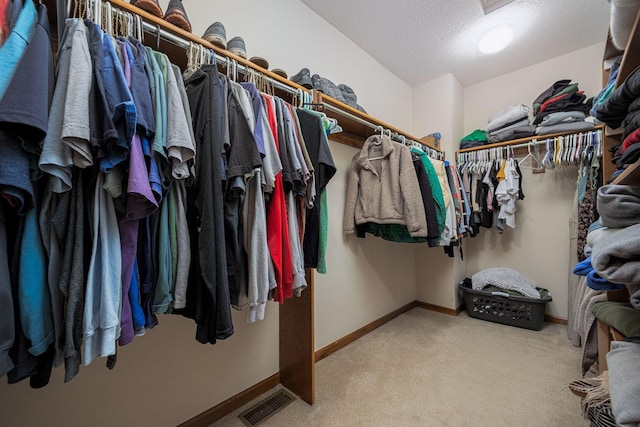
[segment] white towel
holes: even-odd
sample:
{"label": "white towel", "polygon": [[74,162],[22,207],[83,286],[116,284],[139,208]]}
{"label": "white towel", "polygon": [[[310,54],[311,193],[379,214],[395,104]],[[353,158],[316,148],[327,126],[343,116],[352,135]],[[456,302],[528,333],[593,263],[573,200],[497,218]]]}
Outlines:
{"label": "white towel", "polygon": [[509,123],[511,123],[521,119],[527,117],[529,113],[529,107],[524,104],[519,104],[521,105],[509,106],[491,116],[488,120],[488,124],[485,130],[489,133]]}

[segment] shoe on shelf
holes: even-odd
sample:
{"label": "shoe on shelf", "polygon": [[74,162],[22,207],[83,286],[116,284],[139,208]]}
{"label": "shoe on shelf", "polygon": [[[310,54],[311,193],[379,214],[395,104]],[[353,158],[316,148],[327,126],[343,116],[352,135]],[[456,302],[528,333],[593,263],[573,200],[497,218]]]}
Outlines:
{"label": "shoe on shelf", "polygon": [[285,70],[279,68],[275,68],[271,70],[271,72],[280,76],[286,79],[288,78],[288,76]]}
{"label": "shoe on shelf", "polygon": [[209,26],[203,35],[202,38],[207,41],[220,48],[227,49],[226,32],[224,25],[220,22],[215,22]]}
{"label": "shoe on shelf", "polygon": [[265,58],[257,56],[256,56],[249,58],[249,61],[265,69],[267,69],[269,68],[269,64],[267,60]]}
{"label": "shoe on shelf", "polygon": [[227,42],[227,50],[236,55],[245,59],[247,59],[247,56],[245,43],[242,37],[234,37]]}
{"label": "shoe on shelf", "polygon": [[295,83],[308,89],[312,89],[313,87],[309,68],[302,68],[299,72],[292,76],[289,80]]}
{"label": "shoe on shelf", "polygon": [[344,84],[340,84],[339,83],[338,88],[341,92],[346,104],[352,107],[357,109],[357,97],[353,89],[348,86]]}
{"label": "shoe on shelf", "polygon": [[156,0],[131,0],[130,3],[131,4],[157,17],[161,18],[163,17],[163,13],[158,1]]}
{"label": "shoe on shelf", "polygon": [[191,32],[191,25],[188,18],[185,10],[181,0],[170,0],[167,10],[163,19],[183,29],[188,32]]}
{"label": "shoe on shelf", "polygon": [[318,90],[331,97],[341,102],[346,104],[346,101],[342,93],[338,87],[330,80],[326,78],[320,76],[317,74],[311,75],[311,81],[314,89]]}

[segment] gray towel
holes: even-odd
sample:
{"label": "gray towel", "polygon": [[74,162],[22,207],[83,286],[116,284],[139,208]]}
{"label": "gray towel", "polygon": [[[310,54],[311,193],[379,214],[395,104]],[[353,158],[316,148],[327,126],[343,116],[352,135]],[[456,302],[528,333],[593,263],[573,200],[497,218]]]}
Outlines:
{"label": "gray towel", "polygon": [[581,121],[583,122],[575,122],[563,123],[547,126],[539,126],[536,130],[536,135],[544,135],[572,131],[576,132],[590,130],[596,127],[592,122]]}
{"label": "gray towel", "polygon": [[487,138],[489,143],[494,143],[506,141],[516,139],[528,137],[535,135],[536,126],[531,125],[526,125],[513,128],[493,134],[489,134]]}
{"label": "gray towel", "polygon": [[585,120],[585,113],[580,111],[562,111],[558,112],[551,113],[546,116],[544,116],[539,126],[548,126],[558,124],[567,123]]}
{"label": "gray towel", "polygon": [[629,301],[636,309],[640,310],[640,284],[629,284],[627,286],[630,297]]}
{"label": "gray towel", "polygon": [[640,283],[640,223],[632,226],[619,229],[614,233],[604,235],[592,244],[592,265],[597,273],[603,278],[613,283],[626,284],[631,284]]}
{"label": "gray towel", "polygon": [[536,288],[535,284],[520,273],[513,269],[501,267],[495,267],[482,270],[472,276],[472,288],[475,290],[481,290],[490,284],[505,289],[517,291],[527,297],[540,299],[540,293]]}
{"label": "gray towel", "polygon": [[587,244],[591,249],[596,242],[609,235],[617,233],[620,229],[603,227],[602,228],[598,228],[588,232],[587,237]]}
{"label": "gray towel", "polygon": [[500,136],[501,133],[504,132],[524,126],[528,126],[530,123],[530,121],[528,117],[526,117],[508,126],[502,127],[491,132],[490,135],[493,136]]}
{"label": "gray towel", "polygon": [[615,341],[611,345],[612,349],[607,355],[607,363],[609,370],[610,393],[612,408],[617,422],[619,426],[628,427],[637,427],[640,423],[640,382],[637,375],[638,369],[640,365],[640,344],[629,342],[619,341]]}
{"label": "gray towel", "polygon": [[640,222],[640,187],[624,185],[606,185],[598,188],[597,201],[597,208],[600,215],[600,221],[603,226],[608,227],[622,228],[630,226]]}

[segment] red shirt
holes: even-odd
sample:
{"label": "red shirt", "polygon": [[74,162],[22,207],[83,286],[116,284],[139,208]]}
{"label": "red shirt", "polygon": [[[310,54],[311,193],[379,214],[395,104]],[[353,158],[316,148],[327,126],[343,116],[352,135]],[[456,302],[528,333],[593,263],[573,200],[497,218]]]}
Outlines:
{"label": "red shirt", "polygon": [[[275,290],[274,301],[283,302],[285,298],[292,298],[293,269],[291,249],[289,245],[288,219],[287,215],[282,178],[281,172],[276,175],[273,195],[267,209],[267,240],[274,266],[277,286]],[[275,101],[269,96],[263,95],[266,105],[266,110],[270,129],[273,134],[276,146],[279,150],[279,145],[276,121]]]}

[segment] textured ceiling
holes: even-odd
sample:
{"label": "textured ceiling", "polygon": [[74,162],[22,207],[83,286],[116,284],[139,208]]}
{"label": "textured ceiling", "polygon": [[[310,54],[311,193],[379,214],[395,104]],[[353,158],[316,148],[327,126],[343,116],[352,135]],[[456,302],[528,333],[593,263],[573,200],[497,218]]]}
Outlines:
{"label": "textured ceiling", "polygon": [[[610,4],[605,0],[517,0],[485,16],[479,0],[300,0],[312,9],[408,84],[413,86],[452,72],[464,87],[606,40]],[[485,29],[509,23],[514,31],[514,40],[508,48],[494,55],[483,55],[477,49],[477,41]]]}

